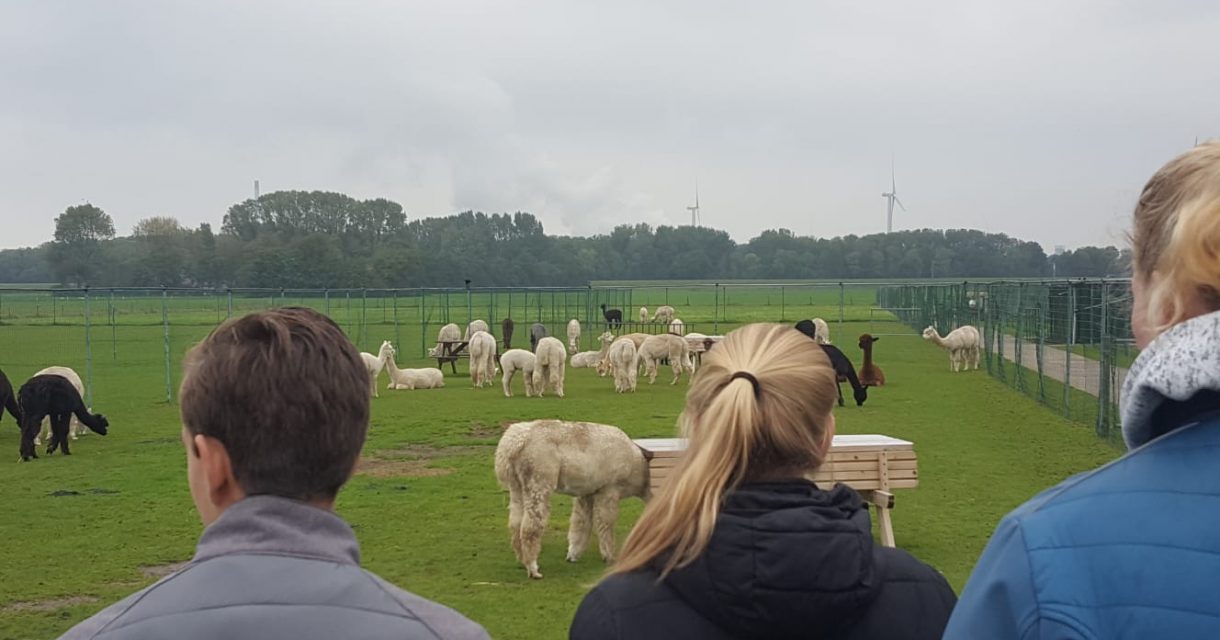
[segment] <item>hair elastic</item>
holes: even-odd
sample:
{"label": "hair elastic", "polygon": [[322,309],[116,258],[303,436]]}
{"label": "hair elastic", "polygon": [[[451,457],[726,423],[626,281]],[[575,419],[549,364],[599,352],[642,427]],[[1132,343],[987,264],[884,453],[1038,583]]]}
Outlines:
{"label": "hair elastic", "polygon": [[756,377],[752,374],[746,371],[737,371],[730,377],[730,381],[740,378],[748,380],[752,386],[756,397],[760,396],[760,384]]}

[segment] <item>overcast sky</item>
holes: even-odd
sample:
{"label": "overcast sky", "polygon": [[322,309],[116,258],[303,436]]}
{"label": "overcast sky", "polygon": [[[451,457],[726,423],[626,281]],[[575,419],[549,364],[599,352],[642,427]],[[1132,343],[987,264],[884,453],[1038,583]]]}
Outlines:
{"label": "overcast sky", "polygon": [[0,248],[35,245],[52,237],[54,217],[68,206],[89,200],[111,214],[121,235],[144,216],[172,215],[191,227],[206,220],[218,226],[228,206],[251,196],[256,178],[264,190],[337,190],[358,198],[387,197],[402,203],[411,219],[467,210],[534,212],[552,234],[592,234],[626,222],[685,224],[697,179],[704,222],[744,241],[769,227],[822,236],[883,232],[892,152],[904,211],[895,214],[895,228],[978,228],[1041,241],[1045,246],[1119,243],[1136,195],[1152,171],[1199,138],[1220,136],[1220,3],[1212,1],[891,2],[406,2],[202,1],[198,2],[7,0],[0,4]]}

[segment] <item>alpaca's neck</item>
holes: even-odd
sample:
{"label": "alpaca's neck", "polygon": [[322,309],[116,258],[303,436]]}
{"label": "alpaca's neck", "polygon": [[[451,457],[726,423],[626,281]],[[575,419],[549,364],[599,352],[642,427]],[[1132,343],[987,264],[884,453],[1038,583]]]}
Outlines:
{"label": "alpaca's neck", "polygon": [[397,366],[394,358],[391,354],[387,354],[383,359],[383,361],[388,368],[391,373],[397,373],[401,370]]}
{"label": "alpaca's neck", "polygon": [[872,347],[871,343],[865,346],[863,350],[864,354],[863,366],[867,368],[872,365]]}
{"label": "alpaca's neck", "polygon": [[934,332],[931,340],[939,346],[943,348],[949,348],[945,340],[938,332]]}

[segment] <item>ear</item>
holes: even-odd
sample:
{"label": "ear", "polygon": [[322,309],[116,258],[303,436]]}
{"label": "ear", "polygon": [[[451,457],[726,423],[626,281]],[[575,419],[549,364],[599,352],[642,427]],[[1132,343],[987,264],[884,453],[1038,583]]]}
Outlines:
{"label": "ear", "polygon": [[192,443],[200,463],[206,485],[204,489],[208,492],[210,502],[222,511],[229,505],[244,497],[244,493],[234,476],[231,458],[224,444],[215,438],[200,434],[192,436]]}
{"label": "ear", "polygon": [[880,341],[881,338],[879,337],[874,337],[872,340],[872,342],[875,342]]}

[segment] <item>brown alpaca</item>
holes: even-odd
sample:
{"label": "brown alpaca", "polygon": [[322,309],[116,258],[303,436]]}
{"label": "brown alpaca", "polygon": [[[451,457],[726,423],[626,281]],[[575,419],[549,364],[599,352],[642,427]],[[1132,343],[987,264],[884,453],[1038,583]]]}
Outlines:
{"label": "brown alpaca", "polygon": [[873,343],[881,339],[878,337],[874,337],[869,334],[862,334],[859,339],[859,347],[864,351],[864,360],[862,365],[859,370],[859,379],[861,384],[865,386],[875,386],[880,387],[885,385],[885,377],[883,371],[873,363]]}

